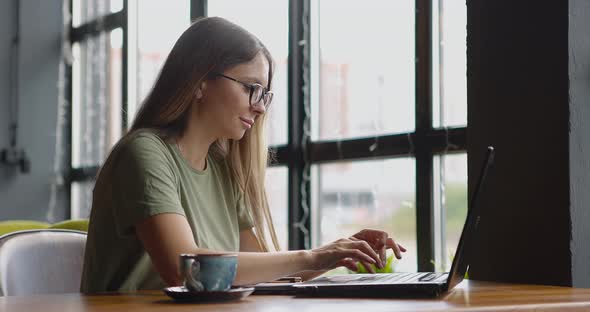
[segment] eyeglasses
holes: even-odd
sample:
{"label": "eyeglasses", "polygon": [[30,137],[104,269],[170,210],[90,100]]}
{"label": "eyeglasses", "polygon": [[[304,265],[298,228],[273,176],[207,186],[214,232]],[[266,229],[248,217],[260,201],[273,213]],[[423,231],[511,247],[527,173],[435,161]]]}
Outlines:
{"label": "eyeglasses", "polygon": [[260,84],[256,83],[247,83],[220,73],[218,73],[215,75],[237,82],[241,84],[245,87],[249,89],[249,102],[252,107],[262,101],[264,107],[266,110],[272,101],[274,93],[268,90]]}

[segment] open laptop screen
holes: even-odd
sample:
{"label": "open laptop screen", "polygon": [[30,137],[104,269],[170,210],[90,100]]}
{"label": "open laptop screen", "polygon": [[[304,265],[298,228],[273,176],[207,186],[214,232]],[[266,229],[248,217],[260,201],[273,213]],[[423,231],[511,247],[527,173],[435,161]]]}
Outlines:
{"label": "open laptop screen", "polygon": [[468,212],[457,249],[446,284],[446,290],[452,289],[454,287],[463,280],[469,264],[470,253],[473,248],[472,243],[480,222],[481,204],[476,204],[489,168],[493,165],[495,151],[493,147],[488,146],[486,156],[479,175],[475,190],[468,207]]}

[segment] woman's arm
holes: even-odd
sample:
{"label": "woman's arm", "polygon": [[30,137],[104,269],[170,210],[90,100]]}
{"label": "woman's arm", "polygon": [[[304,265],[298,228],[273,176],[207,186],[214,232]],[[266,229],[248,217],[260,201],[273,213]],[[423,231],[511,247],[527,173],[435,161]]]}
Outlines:
{"label": "woman's arm", "polygon": [[[404,247],[398,244],[383,231],[375,230],[362,230],[348,239],[357,241],[360,240],[368,242],[372,249],[377,252],[382,263],[387,263],[386,249],[392,249],[397,258],[401,260],[401,253],[407,251]],[[255,252],[260,252],[262,251],[259,246],[253,229],[240,231],[240,251]],[[288,275],[294,277],[301,277],[302,280],[307,280],[312,279],[326,272],[326,270],[322,270],[318,271],[302,271]],[[350,258],[346,259],[343,259],[340,264],[345,266],[354,271],[357,271],[357,268],[355,259]],[[370,273],[375,273],[375,271],[369,263],[361,261]]]}
{"label": "woman's arm", "polygon": [[[355,264],[348,260],[362,261],[381,264],[378,255],[366,242],[343,239],[313,250],[284,251],[280,252],[238,252],[238,268],[234,285],[250,284],[274,280],[295,273],[310,270],[316,271],[330,269],[342,265],[349,267]],[[220,251],[199,248],[194,241],[192,232],[186,218],[181,215],[168,213],[150,217],[136,225],[136,232],[159,274],[167,284],[173,286],[182,284],[182,278],[179,274],[179,267],[178,258],[180,253],[196,253],[200,254],[213,253],[220,253]]]}
{"label": "woman's arm", "polygon": [[[250,229],[244,230],[240,232],[240,251],[245,252],[262,252],[262,251],[258,244],[256,236],[252,228]],[[308,271],[296,272],[287,276],[294,277],[301,277],[302,280],[307,280],[312,279],[326,272],[326,270],[319,271]]]}

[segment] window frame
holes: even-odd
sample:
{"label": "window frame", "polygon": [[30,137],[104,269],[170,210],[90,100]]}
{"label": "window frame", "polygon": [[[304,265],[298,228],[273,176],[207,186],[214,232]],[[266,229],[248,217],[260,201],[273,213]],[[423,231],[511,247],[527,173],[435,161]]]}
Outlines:
{"label": "window frame", "polygon": [[[69,32],[69,43],[72,45],[77,42],[81,42],[89,38],[108,33],[117,28],[121,28],[122,32],[122,83],[121,87],[122,123],[121,125],[123,132],[127,130],[127,115],[128,99],[127,86],[128,68],[127,64],[128,56],[128,29],[127,24],[128,0],[123,0],[123,7],[120,11],[107,14],[86,22],[76,27],[72,26],[72,19],[70,19]],[[69,108],[66,112],[66,120],[68,120],[66,137],[68,149],[67,153],[64,153],[65,163],[69,165],[65,174],[66,192],[65,204],[66,208],[65,214],[66,218],[71,218],[72,214],[71,205],[71,187],[73,182],[83,182],[91,180],[97,176],[100,166],[90,166],[72,167],[73,138],[72,133],[73,129],[72,122],[73,111],[72,64],[66,64],[65,76],[67,102],[70,103]],[[70,16],[72,16],[73,8],[73,0],[69,0],[68,3]]]}
{"label": "window frame", "polygon": [[[433,128],[432,59],[432,0],[416,0],[415,77],[415,131],[406,133],[381,135],[368,138],[352,138],[335,141],[324,140],[312,141],[306,130],[310,123],[306,108],[311,100],[309,92],[305,92],[305,83],[310,77],[310,32],[310,0],[289,0],[288,110],[288,141],[286,145],[272,146],[277,160],[270,166],[288,166],[288,197],[289,249],[306,249],[311,247],[311,204],[310,167],[315,164],[340,161],[403,157],[414,157],[416,165],[416,215],[418,271],[434,271],[435,247],[433,164],[434,156],[450,152],[467,152],[467,127]],[[118,28],[123,31],[122,72],[122,130],[127,130],[128,84],[128,28],[127,24],[128,0],[123,0],[123,10],[109,14],[74,28],[70,26],[70,39],[72,43]],[[66,153],[66,163],[70,164],[67,179],[67,217],[71,216],[71,183],[92,180],[99,171],[99,166],[81,167],[71,167],[72,126],[70,121],[67,139],[70,147],[70,153]],[[207,14],[207,0],[188,0],[190,4],[190,21]],[[66,69],[67,93],[72,104],[72,68],[69,64]],[[72,120],[71,104],[67,119]],[[69,9],[72,13],[72,0],[70,0]],[[378,148],[369,148],[376,143]]]}

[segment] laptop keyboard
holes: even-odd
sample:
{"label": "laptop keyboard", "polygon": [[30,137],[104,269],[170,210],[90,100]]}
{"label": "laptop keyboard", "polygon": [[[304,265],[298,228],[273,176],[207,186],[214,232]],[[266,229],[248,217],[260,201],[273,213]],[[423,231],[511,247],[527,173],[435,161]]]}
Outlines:
{"label": "laptop keyboard", "polygon": [[430,282],[443,282],[447,279],[448,273],[436,272],[421,272],[417,273],[397,273],[375,274],[361,274],[339,275],[317,278],[313,280],[305,282],[305,284],[352,284],[390,284]]}

